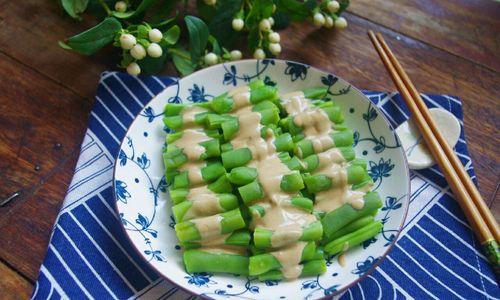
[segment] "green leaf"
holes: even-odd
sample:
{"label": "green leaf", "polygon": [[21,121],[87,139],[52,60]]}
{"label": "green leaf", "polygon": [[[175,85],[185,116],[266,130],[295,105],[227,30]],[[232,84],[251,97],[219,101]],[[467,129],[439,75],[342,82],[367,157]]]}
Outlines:
{"label": "green leaf", "polygon": [[86,9],[88,5],[89,0],[61,0],[61,4],[64,9],[72,18],[76,19],[80,19],[80,14],[84,12]]}
{"label": "green leaf", "polygon": [[273,17],[275,21],[275,25],[273,27],[278,30],[286,28],[290,23],[290,19],[288,15],[278,10],[274,15]]}
{"label": "green leaf", "polygon": [[222,54],[222,50],[220,46],[218,41],[217,40],[214,36],[210,35],[208,40],[212,46],[212,52],[219,56]]}
{"label": "green leaf", "polygon": [[[156,28],[160,27],[158,24],[159,23],[161,24],[165,22],[165,18],[170,15],[172,11],[174,11],[177,1],[173,0],[158,0],[150,9],[151,14],[148,14],[147,18],[147,22],[151,24],[156,24],[152,27]],[[175,17],[170,19],[168,20],[173,20]]]}
{"label": "green leaf", "polygon": [[238,33],[232,29],[232,21],[234,17],[238,12],[241,8],[242,0],[219,0],[220,6],[217,10],[217,12],[209,24],[210,33],[224,46],[229,47],[233,44],[235,39],[238,35]]}
{"label": "green leaf", "polygon": [[120,19],[127,19],[135,17],[144,12],[152,5],[158,0],[142,0],[135,10],[131,11],[123,12],[112,11],[112,16],[113,16]]}
{"label": "green leaf", "polygon": [[208,41],[209,31],[208,26],[200,19],[196,17],[192,16],[186,16],[185,19],[186,24],[189,34],[189,41],[190,47],[191,59],[194,64],[197,64],[200,58],[204,53]]}
{"label": "green leaf", "polygon": [[277,0],[277,11],[286,14],[292,21],[296,21],[298,22],[303,21],[310,16],[311,10],[315,8],[317,4],[315,0],[309,0],[302,2],[295,0]]}
{"label": "green leaf", "polygon": [[197,0],[196,3],[197,10],[200,17],[204,20],[208,22],[212,22],[211,21],[218,11],[221,11],[214,5],[208,5],[202,0]]}
{"label": "green leaf", "polygon": [[180,27],[177,25],[173,25],[168,31],[164,33],[164,39],[167,44],[172,45],[176,44],[179,38],[180,34]]}
{"label": "green leaf", "polygon": [[97,20],[98,19],[103,19],[107,17],[107,13],[100,2],[102,1],[104,3],[109,7],[113,7],[116,1],[117,0],[89,0],[86,12],[91,14],[95,16]]}
{"label": "green leaf", "polygon": [[347,9],[350,4],[350,1],[348,0],[341,0],[339,4],[340,4],[339,10],[336,13],[336,15],[340,16],[341,13]]}
{"label": "green leaf", "polygon": [[63,41],[58,41],[59,46],[64,49],[71,50],[73,49]]}
{"label": "green leaf", "polygon": [[96,52],[103,47],[108,44],[112,42],[115,35],[117,33],[121,30],[122,27],[120,22],[116,19],[111,17],[112,18],[107,18],[97,25],[79,34],[69,38],[65,41],[65,45],[78,52],[85,55],[90,55]]}
{"label": "green leaf", "polygon": [[193,64],[191,60],[190,53],[184,49],[180,47],[175,47],[177,48],[171,48],[170,51],[174,64],[176,68],[182,76],[185,76],[190,74],[195,70],[196,66],[196,65]]}
{"label": "green leaf", "polygon": [[253,52],[258,46],[259,38],[259,29],[258,27],[254,27],[249,33],[247,38],[248,44],[249,49]]}
{"label": "green leaf", "polygon": [[271,17],[271,16],[273,12],[273,1],[271,0],[256,0],[252,2],[252,7],[248,14],[245,22],[248,27],[250,27],[250,28],[259,23],[262,19]]}
{"label": "green leaf", "polygon": [[178,13],[176,13],[176,15],[171,18],[165,20],[161,22],[153,24],[151,24],[151,27],[154,28],[160,29],[167,26],[171,23],[177,19]]}
{"label": "green leaf", "polygon": [[141,74],[144,75],[150,75],[158,73],[163,69],[167,61],[167,57],[168,55],[167,50],[167,46],[166,42],[162,41],[158,44],[161,46],[162,50],[162,56],[161,56],[157,58],[150,57],[149,55],[144,58],[144,59],[137,61],[136,61],[139,65],[141,69]]}

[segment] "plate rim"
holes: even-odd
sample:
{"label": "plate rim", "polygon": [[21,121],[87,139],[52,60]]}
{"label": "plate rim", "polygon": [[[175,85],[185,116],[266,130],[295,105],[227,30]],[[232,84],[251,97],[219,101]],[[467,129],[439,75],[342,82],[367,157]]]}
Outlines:
{"label": "plate rim", "polygon": [[[150,99],[136,115],[127,129],[124,136],[119,144],[117,155],[116,153],[113,169],[112,187],[113,193],[113,206],[115,213],[119,214],[118,203],[118,197],[116,193],[116,177],[119,159],[118,158],[122,146],[126,141],[128,134],[132,127],[139,117],[141,112],[153,101],[166,90],[182,80],[197,76],[202,72],[207,72],[213,69],[223,67],[228,63],[237,64],[252,62],[260,63],[260,61],[271,60],[285,64],[289,62],[310,67],[316,71],[322,73],[332,75],[342,80],[350,85],[352,89],[368,103],[373,105],[374,108],[391,130],[397,142],[401,145],[400,137],[396,133],[394,128],[380,108],[374,103],[359,89],[350,83],[342,77],[338,76],[334,73],[326,71],[321,68],[304,63],[284,59],[271,58],[261,60],[255,59],[245,59],[221,63],[205,68],[199,70],[184,77],[178,77],[177,80]],[[411,195],[411,185],[410,170],[407,157],[401,146],[399,146],[403,159],[404,170],[406,175],[407,188],[407,192],[405,196],[403,216],[394,239],[377,261],[360,277],[340,289],[315,300],[323,300],[330,299],[343,293],[355,285],[361,282],[373,273],[374,270],[384,261],[387,256],[393,249],[400,236],[406,220],[409,208],[409,202]],[[142,255],[141,251],[136,245],[121,222],[120,227],[133,249],[143,261],[157,273],[162,278],[178,288],[190,294],[195,295],[204,299],[215,299],[203,294],[197,293],[184,287],[168,277]]]}

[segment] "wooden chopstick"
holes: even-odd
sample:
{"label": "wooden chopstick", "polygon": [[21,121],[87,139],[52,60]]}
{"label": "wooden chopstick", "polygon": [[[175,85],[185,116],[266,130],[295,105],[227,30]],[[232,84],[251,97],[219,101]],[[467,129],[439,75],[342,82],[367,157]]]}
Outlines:
{"label": "wooden chopstick", "polygon": [[406,103],[413,117],[414,121],[419,129],[431,153],[436,160],[442,171],[450,187],[487,255],[488,259],[493,266],[494,270],[497,274],[500,272],[500,253],[498,249],[497,238],[499,230],[498,225],[469,177],[463,168],[458,158],[442,136],[431,117],[427,107],[423,101],[409,78],[380,34],[375,35],[371,29],[368,34],[374,46],[381,58],[386,68]]}
{"label": "wooden chopstick", "polygon": [[475,205],[478,209],[487,225],[497,242],[500,241],[500,229],[496,220],[483,199],[478,190],[465,170],[462,164],[450,145],[446,141],[432,118],[426,105],[405,71],[397,60],[380,33],[376,33],[377,40],[378,40],[390,59],[398,74],[409,91],[414,101],[418,107],[425,120],[431,129],[439,144],[444,151],[447,157],[467,190]]}

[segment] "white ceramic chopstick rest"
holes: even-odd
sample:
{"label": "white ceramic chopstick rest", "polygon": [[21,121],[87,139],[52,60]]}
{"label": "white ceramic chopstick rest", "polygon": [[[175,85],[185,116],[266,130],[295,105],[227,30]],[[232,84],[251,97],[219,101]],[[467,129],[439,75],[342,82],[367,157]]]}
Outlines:
{"label": "white ceramic chopstick rest", "polygon": [[[402,124],[395,130],[400,140],[405,151],[410,169],[414,169],[416,170],[430,167],[435,164],[435,161],[427,148],[421,134],[411,118]],[[445,139],[451,147],[455,146],[460,136],[461,128],[458,119],[452,114],[444,109],[436,108],[431,108],[429,111],[438,128],[443,135]]]}

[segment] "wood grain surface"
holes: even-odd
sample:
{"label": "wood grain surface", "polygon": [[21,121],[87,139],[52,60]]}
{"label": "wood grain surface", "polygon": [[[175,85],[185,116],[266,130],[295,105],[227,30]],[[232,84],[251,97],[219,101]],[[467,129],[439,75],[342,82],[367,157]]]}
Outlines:
{"label": "wood grain surface", "polygon": [[[56,42],[81,30],[93,23],[91,19],[78,23],[63,15],[56,1],[25,0],[21,1],[0,0],[0,105],[2,112],[0,116],[0,201],[19,191],[19,196],[6,206],[0,208],[0,293],[7,298],[25,298],[30,294],[47,246],[52,226],[72,176],[100,73],[105,70],[115,69],[117,56],[111,48],[90,58],[60,49]],[[476,1],[456,0],[444,1],[376,0],[354,0],[346,15],[350,26],[344,31],[319,30],[307,25],[295,25],[283,31],[283,58],[303,62],[332,72],[363,89],[390,91],[396,90],[366,35],[368,29],[381,32],[420,91],[427,93],[445,93],[460,96],[464,105],[464,122],[468,143],[482,194],[493,207],[496,216],[500,218],[500,203],[496,201],[500,175],[498,160],[500,116],[500,2],[485,0]],[[162,74],[173,75],[172,66],[168,66]]]}

